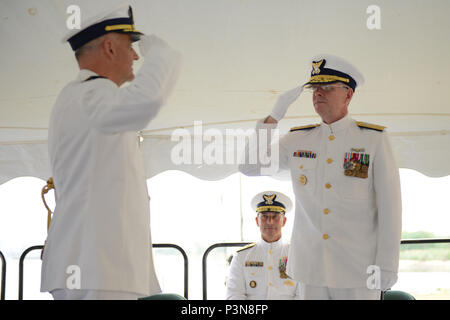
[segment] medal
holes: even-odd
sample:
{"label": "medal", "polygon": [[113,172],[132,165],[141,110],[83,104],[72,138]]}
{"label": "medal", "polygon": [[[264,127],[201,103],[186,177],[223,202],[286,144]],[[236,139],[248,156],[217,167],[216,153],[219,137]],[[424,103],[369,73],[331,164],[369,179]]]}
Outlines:
{"label": "medal", "polygon": [[355,166],[354,172],[354,176],[359,177],[360,177],[361,165],[360,163],[356,163]]}
{"label": "medal", "polygon": [[[369,158],[369,154],[360,153],[356,152],[346,152],[345,155],[343,167],[345,176],[350,176],[362,178],[368,178]],[[353,148],[352,147],[352,151],[364,151],[363,147],[359,149]]]}
{"label": "medal", "polygon": [[288,257],[283,257],[283,258],[279,260],[279,266],[280,278],[285,279],[289,278],[290,277],[286,274],[287,258]]}
{"label": "medal", "polygon": [[349,161],[346,162],[345,161],[343,166],[345,170],[352,170],[354,167],[354,163]]}
{"label": "medal", "polygon": [[280,278],[285,279],[289,278],[290,277],[286,274],[285,270],[281,271],[280,269]]}
{"label": "medal", "polygon": [[366,165],[362,165],[361,168],[360,177],[363,178],[367,178],[368,176],[368,166]]}

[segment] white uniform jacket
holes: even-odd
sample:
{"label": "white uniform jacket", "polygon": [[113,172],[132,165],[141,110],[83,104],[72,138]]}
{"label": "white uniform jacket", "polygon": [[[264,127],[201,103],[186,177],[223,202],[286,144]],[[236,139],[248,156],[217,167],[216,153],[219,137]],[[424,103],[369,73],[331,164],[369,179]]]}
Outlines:
{"label": "white uniform jacket", "polygon": [[145,128],[149,121],[156,116],[157,112],[168,96],[177,78],[181,60],[180,54],[168,47],[157,45],[150,49],[141,68],[134,79],[128,86],[121,88],[108,79],[85,80],[97,74],[88,70],[81,70],[76,80],[69,83],[59,95],[52,111],[48,138],[49,152],[56,193],[56,204],[43,256],[41,291],[50,291],[57,288],[123,291],[147,295],[161,292],[154,268],[150,229],[149,197],[147,191],[145,169],[139,146],[137,131]]}
{"label": "white uniform jacket", "polygon": [[[387,133],[358,126],[351,116],[347,116],[330,125],[324,123],[307,129],[292,130],[279,140],[279,168],[289,170],[296,199],[295,204],[295,219],[291,241],[287,273],[294,279],[308,285],[335,288],[367,288],[367,268],[372,265],[378,266],[386,275],[395,280],[397,276],[401,233],[401,195],[398,169]],[[368,173],[366,178],[345,175],[344,162],[354,155],[368,161]],[[261,165],[240,165],[240,171],[247,175],[261,175]],[[257,125],[257,129],[268,130],[275,128],[277,124],[263,124],[261,120]],[[247,147],[246,152],[252,152]]]}
{"label": "white uniform jacket", "polygon": [[299,290],[300,286],[286,275],[286,265],[288,258],[289,244],[283,244],[281,240],[271,243],[261,240],[255,244],[246,247],[236,252],[231,263],[229,275],[227,280],[226,297],[227,300],[291,300],[300,298]]}

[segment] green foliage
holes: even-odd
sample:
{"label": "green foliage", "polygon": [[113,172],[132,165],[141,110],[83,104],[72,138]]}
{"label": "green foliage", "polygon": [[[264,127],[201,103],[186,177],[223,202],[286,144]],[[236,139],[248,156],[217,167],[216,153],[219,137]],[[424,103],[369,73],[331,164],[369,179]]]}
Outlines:
{"label": "green foliage", "polygon": [[409,260],[430,261],[437,260],[446,261],[450,261],[450,245],[446,248],[431,248],[411,249],[409,250],[401,249],[400,254],[400,260]]}
{"label": "green foliage", "polygon": [[402,233],[402,239],[419,239],[434,238],[435,236],[432,232],[424,231],[416,231],[412,232],[404,231]]}
{"label": "green foliage", "polygon": [[[400,252],[400,259],[409,260],[418,260],[422,261],[439,260],[450,260],[450,243],[431,243],[429,244],[405,244],[401,245]],[[436,237],[432,232],[422,231],[411,232],[404,231],[402,234],[402,239],[431,239]]]}

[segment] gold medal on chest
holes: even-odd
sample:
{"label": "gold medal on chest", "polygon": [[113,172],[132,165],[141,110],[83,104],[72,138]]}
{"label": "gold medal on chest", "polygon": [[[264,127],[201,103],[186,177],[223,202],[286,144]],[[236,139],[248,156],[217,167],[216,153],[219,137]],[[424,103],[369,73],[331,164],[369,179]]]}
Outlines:
{"label": "gold medal on chest", "polygon": [[288,257],[283,257],[283,258],[279,260],[279,266],[280,278],[285,279],[289,278],[290,277],[286,274],[287,258]]}
{"label": "gold medal on chest", "polygon": [[[368,174],[369,164],[370,155],[369,154],[350,152],[346,152],[343,167],[345,176],[363,178],[368,178]],[[362,148],[358,149],[352,148],[352,150],[365,151]]]}

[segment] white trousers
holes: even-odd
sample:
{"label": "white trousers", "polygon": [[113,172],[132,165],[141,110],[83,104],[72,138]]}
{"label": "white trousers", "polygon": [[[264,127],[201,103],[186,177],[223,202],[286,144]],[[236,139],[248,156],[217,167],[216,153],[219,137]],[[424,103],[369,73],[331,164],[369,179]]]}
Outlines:
{"label": "white trousers", "polygon": [[136,300],[144,296],[136,293],[115,291],[95,290],[88,290],[66,289],[56,289],[50,292],[55,300]]}
{"label": "white trousers", "polygon": [[366,288],[339,288],[317,287],[302,284],[301,292],[302,290],[302,296],[304,300],[380,300],[381,296],[381,290],[374,290]]}

